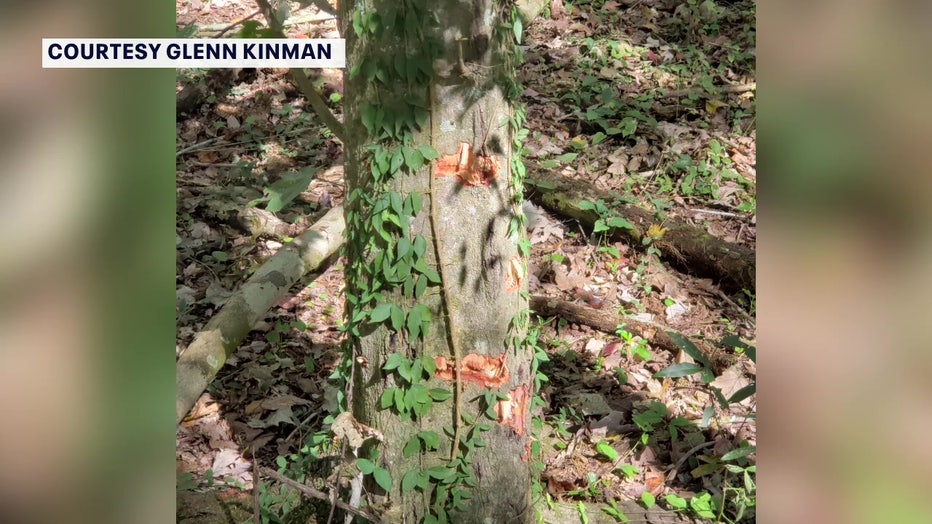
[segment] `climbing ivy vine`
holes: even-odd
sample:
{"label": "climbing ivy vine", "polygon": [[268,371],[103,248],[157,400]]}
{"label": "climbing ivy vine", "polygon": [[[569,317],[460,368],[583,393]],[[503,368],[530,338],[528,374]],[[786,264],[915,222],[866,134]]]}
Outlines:
{"label": "climbing ivy vine", "polygon": [[[442,46],[436,38],[439,23],[429,0],[404,0],[377,3],[377,10],[357,9],[352,15],[352,29],[363,51],[348,72],[350,79],[366,79],[374,101],[360,107],[358,115],[367,135],[362,151],[346,151],[358,160],[357,184],[346,200],[347,237],[342,251],[347,260],[346,320],[342,328],[348,335],[345,359],[334,375],[351,384],[355,365],[375,365],[394,382],[381,395],[379,408],[391,410],[404,420],[415,420],[425,415],[437,404],[454,398],[456,405],[453,425],[443,430],[452,441],[450,457],[442,457],[443,465],[402,473],[401,492],[416,490],[430,494],[431,508],[424,522],[448,522],[450,511],[463,511],[476,484],[472,466],[471,452],[487,445],[481,434],[490,430],[497,417],[493,406],[507,396],[490,391],[479,397],[480,411],[487,420],[478,420],[459,410],[461,386],[457,361],[456,390],[427,386],[438,367],[433,358],[425,354],[423,344],[436,314],[421,299],[435,292],[445,305],[442,272],[437,264],[440,254],[430,251],[427,237],[411,234],[429,190],[397,191],[405,177],[416,173],[441,155],[421,138],[430,117],[430,84]],[[511,1],[502,4],[505,22],[492,33],[502,61],[494,67],[494,79],[515,109],[509,119],[513,144],[510,166],[513,213],[508,232],[516,243],[527,275],[526,261],[530,253],[521,207],[525,170],[521,158],[522,144],[527,135],[524,110],[518,105],[521,89],[516,77],[522,28],[517,9]],[[375,327],[387,330],[388,346],[395,351],[382,362],[362,363],[354,341]],[[513,318],[508,347],[515,351],[526,351],[534,345],[535,332],[529,330],[529,312],[526,307]],[[432,431],[419,431],[404,445],[403,456],[440,452],[442,436]],[[387,490],[391,483],[384,470],[361,458],[363,474],[373,474],[378,485]],[[546,378],[538,370],[539,362],[546,359],[544,352],[536,350],[532,365],[536,391]],[[352,398],[347,395],[340,396],[340,409],[347,409]],[[531,449],[532,460],[541,454],[536,442]],[[530,409],[541,407],[540,399],[534,396]],[[521,297],[528,299],[526,288]]]}

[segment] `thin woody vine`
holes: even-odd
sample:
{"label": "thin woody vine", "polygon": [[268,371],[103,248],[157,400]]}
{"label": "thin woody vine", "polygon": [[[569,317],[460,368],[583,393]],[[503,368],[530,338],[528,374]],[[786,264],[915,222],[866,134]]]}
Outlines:
{"label": "thin woody vine", "polygon": [[[509,163],[511,212],[508,234],[517,243],[519,256],[508,263],[508,287],[528,300],[525,278],[530,247],[525,232],[521,204],[525,171],[520,156],[526,135],[524,109],[517,104],[521,90],[514,72],[520,61],[521,22],[512,1],[501,7],[506,22],[494,28],[493,36],[501,50],[501,62],[488,70],[463,64],[462,55],[451,71],[437,72],[434,65],[441,46],[435,36],[438,23],[427,0],[380,3],[377,11],[355,10],[351,22],[353,34],[358,39],[365,58],[353,62],[348,77],[362,76],[376,93],[375,102],[361,107],[359,116],[368,138],[362,150],[345,152],[356,157],[368,172],[359,176],[359,186],[348,195],[346,203],[347,238],[343,248],[347,275],[344,359],[333,375],[346,386],[339,399],[341,412],[353,405],[352,385],[361,369],[377,365],[384,377],[391,377],[393,385],[383,391],[378,408],[396,413],[402,420],[415,421],[433,409],[452,409],[452,427],[444,427],[444,436],[432,431],[418,431],[404,446],[403,455],[434,454],[439,466],[405,471],[401,479],[401,492],[418,491],[429,495],[430,511],[423,522],[446,522],[451,511],[463,511],[477,483],[473,473],[471,452],[486,445],[482,435],[504,419],[501,407],[506,400],[526,413],[543,405],[536,393],[545,377],[537,368],[547,355],[536,344],[537,332],[529,327],[529,312],[526,307],[511,319],[512,332],[506,344],[514,351],[534,351],[531,363],[534,391],[523,390],[523,398],[516,399],[495,389],[506,382],[508,370],[501,358],[463,354],[448,312],[451,298],[446,283],[451,279],[440,260],[444,238],[438,234],[436,177],[453,176],[465,187],[481,187],[497,177],[504,161]],[[436,74],[457,74],[480,95],[483,83],[494,82],[502,89],[513,111],[508,119],[513,143],[509,160],[488,153],[484,142],[461,145],[457,151],[442,155],[430,143],[417,145],[416,136],[422,136],[431,114],[432,83]],[[358,452],[357,468],[383,490],[390,491],[393,479],[378,463],[379,449],[376,438]],[[382,362],[369,362],[359,353],[356,340],[373,329],[384,329],[391,352]],[[448,358],[425,356],[423,349],[426,335],[437,320],[446,322],[452,354]],[[431,169],[429,189],[404,193],[393,190],[392,183],[426,168]],[[462,411],[464,381],[484,386],[480,402],[482,416],[475,418]],[[541,470],[539,445],[533,438],[526,454],[534,477]],[[433,311],[422,303],[425,296],[438,299],[439,311]],[[523,421],[513,418],[504,424],[513,424],[516,431],[527,431]],[[415,223],[433,237],[411,233]],[[481,114],[474,127],[476,137],[483,132]],[[534,481],[535,499],[541,487]]]}

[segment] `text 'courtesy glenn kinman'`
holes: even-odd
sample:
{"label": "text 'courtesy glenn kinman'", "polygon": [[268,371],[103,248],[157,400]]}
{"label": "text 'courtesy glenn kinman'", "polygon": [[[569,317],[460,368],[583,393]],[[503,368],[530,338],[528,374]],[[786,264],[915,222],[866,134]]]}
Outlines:
{"label": "text 'courtesy glenn kinman'", "polygon": [[345,68],[345,39],[96,39],[62,39],[48,38],[43,40],[43,53],[42,64],[43,68],[238,68],[242,67],[293,68]]}

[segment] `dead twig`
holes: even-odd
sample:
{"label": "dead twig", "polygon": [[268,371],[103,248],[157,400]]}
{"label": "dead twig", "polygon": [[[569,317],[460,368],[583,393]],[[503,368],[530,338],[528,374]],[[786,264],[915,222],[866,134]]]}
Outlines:
{"label": "dead twig", "polygon": [[[687,96],[694,94],[702,96],[708,96],[709,94],[703,87],[692,87],[690,88],[662,92],[658,95],[665,98],[677,98]],[[715,87],[712,94],[724,93],[733,94],[738,94],[756,90],[756,83],[748,83],[750,84],[732,85],[728,85]]]}
{"label": "dead twig", "polygon": [[666,481],[671,481],[675,476],[680,467],[685,463],[688,458],[701,449],[714,445],[714,442],[704,442],[692,448],[683,455],[677,461],[670,469],[666,476]]}
{"label": "dead twig", "polygon": [[729,217],[736,217],[740,218],[743,216],[737,213],[721,211],[706,209],[692,208],[688,210],[695,213],[708,214]]}
{"label": "dead twig", "polygon": [[257,16],[262,13],[262,9],[257,9],[256,11],[222,28],[213,38],[220,38],[225,34],[232,29]]}
{"label": "dead twig", "polygon": [[[261,467],[260,472],[264,475],[270,478],[295,489],[310,497],[325,501],[331,501],[330,497],[326,494],[316,489],[288,478],[269,468]],[[341,509],[356,516],[363,518],[378,524],[382,522],[381,518],[366,511],[361,509],[355,508],[339,500],[336,500],[332,502]]]}
{"label": "dead twig", "polygon": [[[344,126],[335,117],[319,94],[315,90],[310,80],[302,68],[295,68],[290,70],[290,76],[309,103],[314,111],[323,122],[341,142],[346,142],[346,134]],[[257,0],[268,23],[277,38],[286,38],[283,29],[283,23],[276,18],[275,11],[267,0]]]}
{"label": "dead twig", "polygon": [[203,149],[217,141],[221,140],[222,137],[216,137],[194,144],[177,152],[176,153],[176,157],[180,156],[184,154]]}
{"label": "dead twig", "polygon": [[262,524],[261,518],[260,503],[259,468],[259,461],[253,444],[250,445],[250,451],[252,460],[253,486],[253,515],[255,524]]}
{"label": "dead twig", "polygon": [[724,292],[719,289],[716,289],[716,294],[724,301],[733,307],[743,317],[749,322],[751,328],[756,329],[756,322],[755,318],[750,315],[744,308],[739,305],[727,296]]}

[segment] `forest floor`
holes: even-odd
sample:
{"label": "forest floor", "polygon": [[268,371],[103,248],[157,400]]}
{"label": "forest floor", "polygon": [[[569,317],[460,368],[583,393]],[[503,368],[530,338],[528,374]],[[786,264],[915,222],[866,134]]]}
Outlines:
{"label": "forest floor", "polygon": [[[719,402],[754,383],[755,290],[727,295],[712,281],[680,272],[663,263],[654,248],[610,242],[566,218],[536,210],[531,222],[531,293],[571,302],[617,316],[617,330],[608,333],[564,318],[540,318],[540,344],[551,360],[542,368],[549,378],[540,392],[546,403],[537,437],[542,442],[545,468],[541,478],[546,500],[576,503],[581,521],[621,520],[622,502],[674,511],[681,519],[753,521],[755,495],[756,398]],[[551,172],[617,196],[617,202],[631,203],[693,224],[717,238],[756,248],[755,3],[673,0],[555,0],[524,30],[520,76],[527,113],[526,167],[532,172]],[[177,118],[177,354],[181,352],[229,296],[263,261],[343,199],[341,146],[322,125],[281,70],[179,70],[177,91],[195,85],[203,96]],[[330,489],[324,465],[335,455],[323,426],[337,395],[327,379],[342,356],[343,264],[339,258],[279,302],[230,359],[177,432],[178,499],[210,489],[250,507],[253,497],[253,448],[261,465],[285,470],[297,464],[318,468],[317,488]],[[249,0],[176,0],[179,35],[210,36],[257,11]],[[703,348],[712,376],[654,377],[669,365],[694,362],[690,348],[676,352],[656,347],[624,327],[626,319],[650,322],[683,335]],[[285,239],[251,234],[236,219],[248,206],[270,207],[284,183],[309,180],[276,215],[290,226]],[[289,37],[339,37],[332,15],[293,3]],[[296,494],[263,481],[259,493],[264,520],[295,522]],[[315,82],[336,115],[341,115],[342,71],[321,71]],[[179,520],[195,521],[204,511],[179,503]],[[326,522],[327,503],[308,511]],[[228,34],[256,29],[248,22],[230,27]]]}

